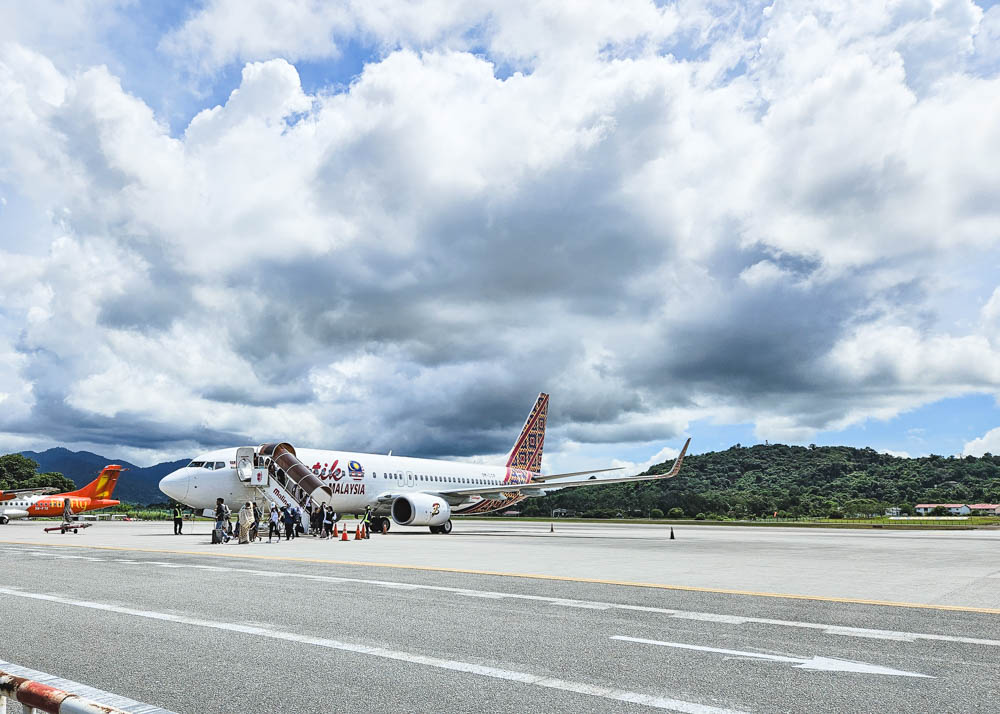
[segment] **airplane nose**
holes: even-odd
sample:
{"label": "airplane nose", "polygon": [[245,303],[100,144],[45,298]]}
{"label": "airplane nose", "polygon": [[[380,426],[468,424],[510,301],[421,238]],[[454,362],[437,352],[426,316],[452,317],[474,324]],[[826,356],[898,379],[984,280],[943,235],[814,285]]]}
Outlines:
{"label": "airplane nose", "polygon": [[159,484],[159,488],[164,494],[173,499],[183,503],[189,489],[191,479],[187,468],[183,468],[169,474],[160,480]]}

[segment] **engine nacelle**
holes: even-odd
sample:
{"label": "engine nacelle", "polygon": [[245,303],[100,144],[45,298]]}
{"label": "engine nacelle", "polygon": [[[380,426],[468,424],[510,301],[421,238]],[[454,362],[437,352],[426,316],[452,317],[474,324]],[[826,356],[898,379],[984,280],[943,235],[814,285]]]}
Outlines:
{"label": "engine nacelle", "polygon": [[401,526],[436,526],[441,525],[450,520],[450,505],[441,497],[428,494],[418,493],[399,496],[393,500],[391,507],[391,515],[394,521]]}

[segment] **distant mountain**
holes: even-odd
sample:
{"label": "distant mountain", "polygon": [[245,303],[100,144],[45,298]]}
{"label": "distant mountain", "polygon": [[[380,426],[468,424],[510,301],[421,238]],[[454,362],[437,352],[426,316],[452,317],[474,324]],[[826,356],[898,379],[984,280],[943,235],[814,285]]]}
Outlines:
{"label": "distant mountain", "polygon": [[159,491],[158,482],[167,474],[187,464],[189,459],[161,463],[143,468],[121,459],[109,458],[85,451],[74,452],[60,447],[41,452],[25,451],[21,454],[39,463],[39,472],[60,472],[80,487],[95,479],[104,466],[114,463],[122,465],[127,470],[121,476],[113,496],[123,502],[146,505],[147,504],[168,501],[167,497]]}

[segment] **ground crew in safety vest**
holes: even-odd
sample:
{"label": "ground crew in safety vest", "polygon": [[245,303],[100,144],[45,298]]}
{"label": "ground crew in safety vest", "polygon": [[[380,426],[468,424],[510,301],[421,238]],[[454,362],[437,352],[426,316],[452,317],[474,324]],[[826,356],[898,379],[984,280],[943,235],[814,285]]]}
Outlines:
{"label": "ground crew in safety vest", "polygon": [[175,503],[173,510],[173,516],[174,534],[178,535],[182,534],[183,519],[180,504]]}
{"label": "ground crew in safety vest", "polygon": [[365,538],[370,538],[370,533],[372,517],[371,506],[366,507],[363,518],[363,525],[365,533]]}

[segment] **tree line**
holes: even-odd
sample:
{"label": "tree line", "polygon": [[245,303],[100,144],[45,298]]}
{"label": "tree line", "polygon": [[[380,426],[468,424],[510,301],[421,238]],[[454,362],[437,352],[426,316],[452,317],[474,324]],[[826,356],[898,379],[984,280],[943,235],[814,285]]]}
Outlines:
{"label": "tree line", "polygon": [[0,456],[0,490],[53,487],[59,492],[68,492],[77,489],[73,481],[62,474],[57,472],[38,473],[39,464],[35,461],[17,453],[13,453]]}
{"label": "tree line", "polygon": [[[749,517],[770,516],[777,512],[779,517],[854,517],[884,513],[888,507],[901,507],[903,514],[912,514],[917,503],[1000,503],[1000,457],[987,453],[982,458],[931,455],[918,458],[901,458],[867,448],[770,445],[742,446],[738,444],[730,449],[686,457],[679,475],[669,480],[570,489],[520,503],[522,515],[546,516],[559,507],[585,517],[647,516],[660,517]],[[645,473],[663,473],[670,469],[671,461],[654,466]]]}

